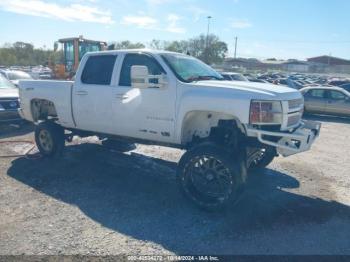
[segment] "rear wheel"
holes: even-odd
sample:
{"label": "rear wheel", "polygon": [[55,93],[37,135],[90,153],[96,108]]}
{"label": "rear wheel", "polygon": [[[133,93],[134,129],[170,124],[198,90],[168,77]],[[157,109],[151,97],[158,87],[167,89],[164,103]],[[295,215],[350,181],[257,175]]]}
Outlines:
{"label": "rear wheel", "polygon": [[40,152],[43,156],[51,157],[57,155],[61,153],[64,147],[65,142],[64,131],[62,127],[52,122],[43,122],[36,126],[35,133],[35,138],[36,144]]}
{"label": "rear wheel", "polygon": [[242,188],[243,181],[242,176],[245,171],[245,166],[244,161],[237,158],[236,159],[224,148],[212,143],[203,143],[186,152],[181,159],[178,168],[178,181],[181,189],[187,198],[188,198],[196,205],[207,210],[220,210],[233,203],[238,199]]}

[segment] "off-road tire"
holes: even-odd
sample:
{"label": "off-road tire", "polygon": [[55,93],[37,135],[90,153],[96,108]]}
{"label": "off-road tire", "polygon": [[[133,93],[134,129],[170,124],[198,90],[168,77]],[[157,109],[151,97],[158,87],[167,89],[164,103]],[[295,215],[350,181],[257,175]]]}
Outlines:
{"label": "off-road tire", "polygon": [[272,147],[267,147],[261,158],[254,161],[250,164],[248,171],[257,171],[262,169],[269,165],[274,159],[276,156],[276,150]]}
{"label": "off-road tire", "polygon": [[[187,151],[182,157],[179,163],[177,171],[177,178],[180,189],[190,201],[202,209],[209,211],[219,211],[225,209],[229,206],[231,206],[237,201],[243,190],[243,184],[245,179],[246,167],[244,159],[239,157],[235,156],[223,147],[211,142],[205,142],[195,146]],[[194,174],[193,170],[197,168],[195,165],[199,163],[200,159],[206,159],[206,158],[216,162],[215,166],[221,165],[218,169],[218,177],[225,177],[225,190],[222,191],[228,193],[221,197],[214,197],[206,194],[197,189],[193,179]],[[214,182],[216,183],[222,186],[222,182]]]}
{"label": "off-road tire", "polygon": [[[35,138],[36,144],[41,154],[45,157],[50,157],[57,156],[61,154],[64,148],[65,142],[64,129],[60,126],[52,122],[46,121],[38,124],[35,129]],[[45,143],[45,136],[47,137],[47,141],[51,141]]]}

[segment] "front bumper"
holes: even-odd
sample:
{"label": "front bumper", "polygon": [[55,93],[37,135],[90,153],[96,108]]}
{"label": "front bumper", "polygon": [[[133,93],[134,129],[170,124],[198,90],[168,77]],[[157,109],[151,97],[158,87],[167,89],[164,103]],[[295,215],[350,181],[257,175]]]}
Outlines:
{"label": "front bumper", "polygon": [[0,110],[0,123],[16,121],[21,120],[21,118],[19,114],[17,109],[12,109],[14,110]]}
{"label": "front bumper", "polygon": [[306,151],[310,149],[312,144],[319,135],[321,126],[321,123],[315,121],[303,120],[300,126],[290,133],[288,132],[280,132],[266,131],[253,128],[247,127],[247,135],[251,137],[255,137],[263,144],[275,147],[278,154],[280,154],[283,156],[287,156]]}
{"label": "front bumper", "polygon": [[19,116],[23,119],[25,119],[25,118],[22,108],[18,108],[18,112]]}

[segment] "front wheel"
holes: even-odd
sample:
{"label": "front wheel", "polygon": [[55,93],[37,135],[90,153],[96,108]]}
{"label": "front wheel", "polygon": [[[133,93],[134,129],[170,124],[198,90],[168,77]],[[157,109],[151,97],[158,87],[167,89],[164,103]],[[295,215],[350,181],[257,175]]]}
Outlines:
{"label": "front wheel", "polygon": [[236,158],[221,146],[208,142],[196,146],[185,153],[179,163],[177,175],[180,187],[184,194],[188,198],[195,204],[201,208],[212,211],[223,209],[237,200],[241,192],[243,181],[243,177],[245,173],[245,162],[238,157]]}
{"label": "front wheel", "polygon": [[35,133],[35,138],[36,144],[40,152],[43,156],[50,157],[57,155],[62,152],[65,143],[64,130],[62,127],[52,122],[43,122],[36,126]]}
{"label": "front wheel", "polygon": [[265,147],[267,148],[262,148],[257,152],[257,156],[256,157],[252,162],[249,167],[249,171],[254,171],[262,169],[269,165],[273,160],[276,156],[276,152],[275,148],[271,147]]}

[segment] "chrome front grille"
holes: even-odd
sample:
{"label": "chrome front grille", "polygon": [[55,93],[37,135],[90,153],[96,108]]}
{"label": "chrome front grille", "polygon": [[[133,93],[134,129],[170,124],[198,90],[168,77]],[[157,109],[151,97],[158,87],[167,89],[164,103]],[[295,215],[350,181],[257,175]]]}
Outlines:
{"label": "chrome front grille", "polygon": [[293,114],[295,115],[288,116],[287,126],[289,127],[292,126],[297,125],[301,119],[301,114]]}
{"label": "chrome front grille", "polygon": [[296,99],[288,100],[288,112],[287,119],[285,123],[287,128],[296,126],[300,123],[303,113],[304,102],[303,98],[298,98],[300,99]]}

